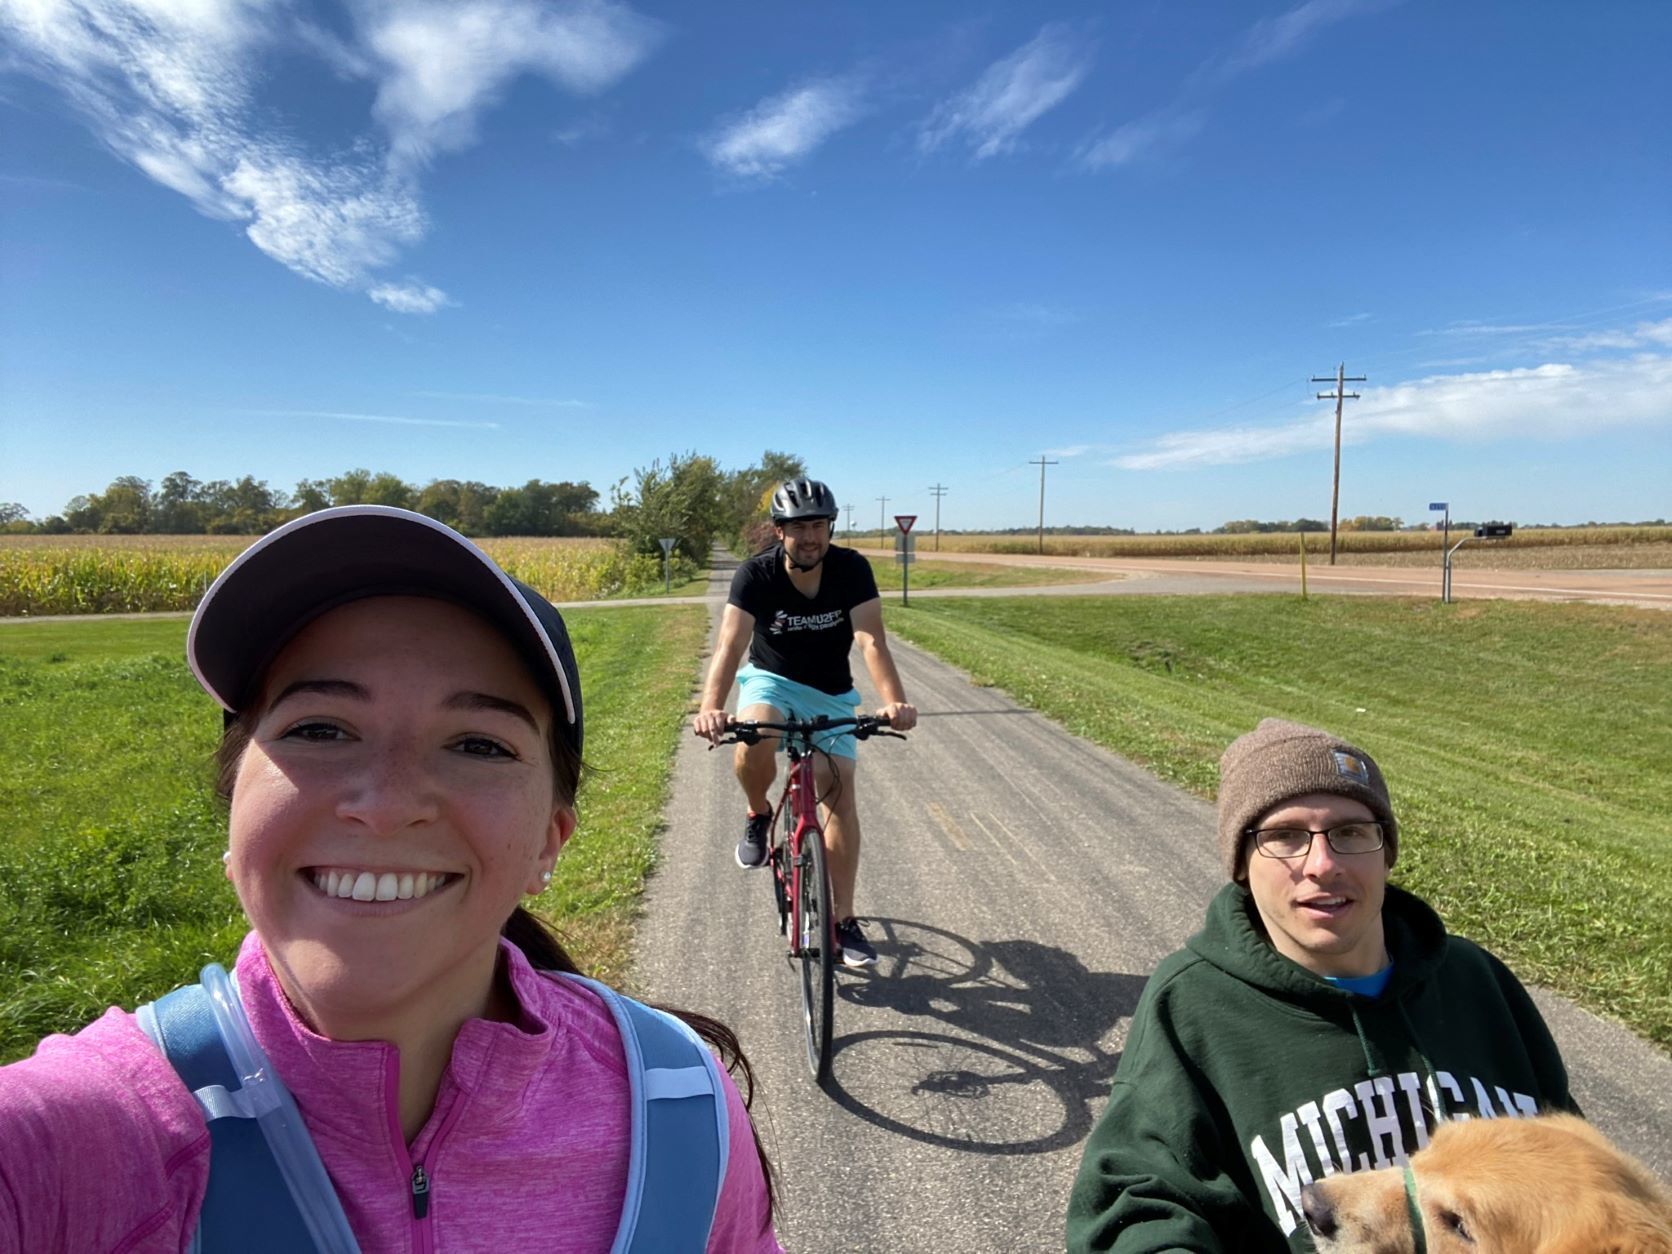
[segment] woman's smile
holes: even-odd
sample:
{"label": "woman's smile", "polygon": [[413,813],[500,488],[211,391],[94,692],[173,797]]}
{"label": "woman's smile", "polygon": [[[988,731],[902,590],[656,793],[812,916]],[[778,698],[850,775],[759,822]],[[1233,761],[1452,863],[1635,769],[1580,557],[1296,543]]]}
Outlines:
{"label": "woman's smile", "polygon": [[360,902],[380,902],[420,900],[458,880],[458,875],[444,872],[382,871],[349,867],[310,867],[301,872],[323,896]]}

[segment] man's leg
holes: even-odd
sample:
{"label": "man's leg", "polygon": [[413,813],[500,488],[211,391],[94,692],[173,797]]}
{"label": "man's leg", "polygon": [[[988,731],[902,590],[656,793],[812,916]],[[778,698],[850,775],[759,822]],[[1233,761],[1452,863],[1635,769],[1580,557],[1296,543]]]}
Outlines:
{"label": "man's leg", "polygon": [[[737,847],[738,864],[748,868],[763,866],[772,810],[770,791],[776,772],[775,756],[778,742],[775,735],[752,745],[740,743],[735,746],[734,773],[746,795],[749,811],[744,838]],[[770,705],[756,704],[741,708],[735,717],[740,721],[783,721],[783,713]]]}
{"label": "man's leg", "polygon": [[816,777],[819,795],[826,800],[823,808],[829,868],[832,885],[832,908],[836,919],[845,919],[853,914],[853,900],[859,862],[861,836],[855,796],[855,760],[835,755],[828,757],[821,755],[816,759]]}

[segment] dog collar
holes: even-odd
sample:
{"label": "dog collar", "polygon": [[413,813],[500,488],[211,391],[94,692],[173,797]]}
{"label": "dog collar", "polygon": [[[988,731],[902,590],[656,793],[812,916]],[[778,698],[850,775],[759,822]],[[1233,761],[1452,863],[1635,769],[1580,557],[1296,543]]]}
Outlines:
{"label": "dog collar", "polygon": [[1411,1167],[1407,1161],[1403,1169],[1404,1189],[1409,1221],[1413,1236],[1415,1254],[1427,1254],[1423,1221],[1418,1201],[1416,1181]]}

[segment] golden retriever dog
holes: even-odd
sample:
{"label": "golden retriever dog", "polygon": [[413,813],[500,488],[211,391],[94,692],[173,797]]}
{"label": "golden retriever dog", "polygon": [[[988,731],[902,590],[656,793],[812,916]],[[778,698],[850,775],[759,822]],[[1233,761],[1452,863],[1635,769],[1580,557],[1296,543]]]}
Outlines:
{"label": "golden retriever dog", "polygon": [[1672,1254],[1672,1196],[1643,1165],[1618,1150],[1580,1118],[1563,1114],[1526,1118],[1509,1117],[1442,1124],[1426,1148],[1411,1156],[1410,1169],[1422,1232],[1414,1234],[1404,1168],[1331,1176],[1302,1190],[1302,1210],[1319,1254],[1512,1254]]}

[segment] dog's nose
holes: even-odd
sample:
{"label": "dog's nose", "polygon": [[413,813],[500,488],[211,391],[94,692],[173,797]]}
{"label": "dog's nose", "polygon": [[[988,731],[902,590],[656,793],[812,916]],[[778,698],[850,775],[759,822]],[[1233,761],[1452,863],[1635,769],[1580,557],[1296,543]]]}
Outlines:
{"label": "dog's nose", "polygon": [[1300,1196],[1302,1213],[1309,1227],[1314,1234],[1327,1238],[1335,1234],[1337,1227],[1334,1211],[1320,1190],[1314,1185],[1303,1186]]}

